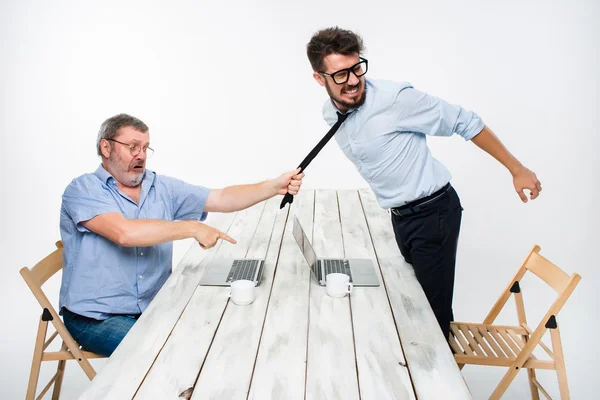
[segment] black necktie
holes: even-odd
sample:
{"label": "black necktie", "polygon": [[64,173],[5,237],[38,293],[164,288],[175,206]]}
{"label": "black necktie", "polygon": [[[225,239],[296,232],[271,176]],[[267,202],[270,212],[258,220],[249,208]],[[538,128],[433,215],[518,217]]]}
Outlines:
{"label": "black necktie", "polygon": [[[344,114],[339,113],[341,112],[337,112],[338,118],[337,122],[335,123],[327,133],[305,158],[300,164],[298,168],[301,168],[300,172],[303,172],[310,163],[322,149],[326,144],[333,136],[350,113]],[[286,193],[280,205],[280,209],[284,207],[288,203],[293,203],[293,197],[290,193]]]}

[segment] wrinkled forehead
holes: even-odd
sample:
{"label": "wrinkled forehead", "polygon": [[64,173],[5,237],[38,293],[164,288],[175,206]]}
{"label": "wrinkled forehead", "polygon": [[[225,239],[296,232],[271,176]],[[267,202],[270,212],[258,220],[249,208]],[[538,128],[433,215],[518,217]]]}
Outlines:
{"label": "wrinkled forehead", "polygon": [[345,55],[333,53],[324,58],[323,61],[324,71],[322,72],[330,73],[349,68],[351,67],[360,61],[358,53],[356,53],[349,55]]}
{"label": "wrinkled forehead", "polygon": [[116,134],[115,139],[128,143],[132,143],[134,142],[138,143],[145,144],[149,143],[150,139],[149,132],[142,132],[131,126],[126,126],[119,129]]}

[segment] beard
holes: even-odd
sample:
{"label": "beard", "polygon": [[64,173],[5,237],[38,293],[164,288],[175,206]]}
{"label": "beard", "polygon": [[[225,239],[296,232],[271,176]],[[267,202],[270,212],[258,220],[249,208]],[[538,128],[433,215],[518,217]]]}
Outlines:
{"label": "beard", "polygon": [[336,95],[334,94],[328,81],[325,81],[326,85],[326,89],[330,98],[343,107],[349,109],[353,108],[357,108],[363,105],[366,99],[366,86],[364,80],[359,80],[358,84],[354,86],[347,86],[344,83],[343,92],[356,87],[359,92],[362,90],[361,95],[357,98],[351,101],[342,100],[341,95]]}
{"label": "beard", "polygon": [[124,161],[115,154],[117,153],[112,151],[107,163],[111,173],[118,182],[125,186],[133,188],[139,186],[143,179],[145,170],[143,161],[134,159],[129,165],[126,165]]}

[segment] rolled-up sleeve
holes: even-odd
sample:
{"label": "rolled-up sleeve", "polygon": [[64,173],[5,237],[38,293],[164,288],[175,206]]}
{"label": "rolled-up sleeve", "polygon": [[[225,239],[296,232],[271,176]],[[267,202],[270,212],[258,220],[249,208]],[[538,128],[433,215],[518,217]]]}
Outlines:
{"label": "rolled-up sleeve", "polygon": [[443,100],[412,88],[407,88],[399,92],[392,107],[396,117],[397,129],[401,132],[415,132],[433,136],[450,136],[456,133],[466,140],[470,140],[484,129],[484,124],[481,118],[475,113],[457,105],[450,104]]}
{"label": "rolled-up sleeve", "polygon": [[92,182],[93,179],[98,179],[93,176],[88,177],[86,176],[72,181],[65,190],[62,197],[62,205],[67,214],[73,221],[80,232],[90,232],[81,224],[91,219],[98,215],[115,212],[121,212],[113,196],[105,185],[99,185],[98,182]]}
{"label": "rolled-up sleeve", "polygon": [[204,221],[208,214],[204,210],[208,197],[210,193],[210,189],[202,186],[196,186],[174,178],[168,178],[162,177],[170,188],[171,194],[174,220],[192,220]]}

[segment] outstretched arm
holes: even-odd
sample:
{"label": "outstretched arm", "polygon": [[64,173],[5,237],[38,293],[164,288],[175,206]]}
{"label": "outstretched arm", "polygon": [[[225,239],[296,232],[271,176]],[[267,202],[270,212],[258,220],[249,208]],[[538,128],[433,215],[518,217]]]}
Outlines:
{"label": "outstretched arm", "polygon": [[525,204],[528,200],[524,192],[525,188],[531,192],[530,197],[532,200],[537,198],[542,189],[541,184],[536,175],[536,174],[521,164],[508,150],[488,127],[484,126],[483,130],[471,139],[472,142],[485,151],[507,168],[513,177],[513,184],[516,191],[519,196]]}
{"label": "outstretched arm", "polygon": [[222,189],[212,189],[209,195],[204,210],[210,212],[230,212],[242,210],[260,202],[268,199],[278,194],[284,194],[288,192],[294,195],[299,191],[305,173],[299,173],[301,169],[298,169],[285,173],[274,179],[255,184],[241,185],[230,186]]}
{"label": "outstretched arm", "polygon": [[129,247],[146,247],[186,238],[195,238],[201,246],[206,249],[214,246],[220,238],[236,244],[236,241],[224,233],[201,222],[192,220],[182,221],[171,221],[144,219],[126,219],[121,213],[104,213],[82,223],[84,227],[122,246]]}

